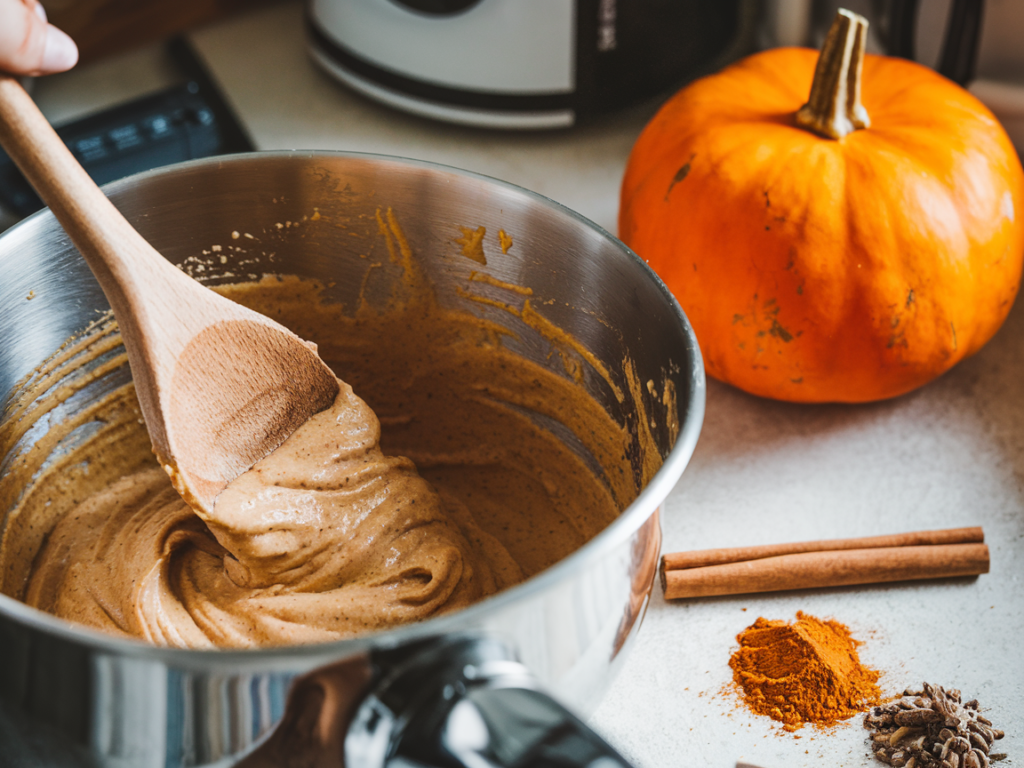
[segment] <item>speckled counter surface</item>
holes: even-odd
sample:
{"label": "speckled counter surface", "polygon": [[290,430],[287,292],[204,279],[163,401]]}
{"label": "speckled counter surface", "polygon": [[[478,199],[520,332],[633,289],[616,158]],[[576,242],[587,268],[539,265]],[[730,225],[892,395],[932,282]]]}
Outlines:
{"label": "speckled counter surface", "polygon": [[[882,765],[869,756],[859,718],[826,731],[808,727],[790,735],[739,707],[727,664],[737,634],[759,616],[792,620],[798,610],[843,621],[862,642],[861,660],[882,671],[882,688],[890,694],[926,679],[977,697],[995,724],[1008,732],[999,749],[1009,754],[1008,766],[1024,762],[1024,392],[1024,304],[1019,303],[1005,327],[982,352],[927,388],[890,402],[856,407],[787,405],[754,398],[709,381],[706,424],[690,466],[667,502],[663,515],[664,551],[864,535],[983,524],[992,555],[992,572],[977,579],[708,600],[666,604],[657,587],[642,629],[619,676],[590,722],[640,767],[699,766],[730,768],[740,759],[769,768]],[[261,149],[345,149],[402,155],[445,163],[505,179],[552,197],[614,232],[619,182],[630,146],[655,107],[647,105],[592,126],[550,135],[483,132],[420,120],[374,104],[340,87],[312,66],[303,50],[300,5],[292,2],[198,31],[192,37]],[[146,50],[38,84],[37,98],[58,121],[105,98],[111,102],[149,89],[167,74],[157,52]]]}

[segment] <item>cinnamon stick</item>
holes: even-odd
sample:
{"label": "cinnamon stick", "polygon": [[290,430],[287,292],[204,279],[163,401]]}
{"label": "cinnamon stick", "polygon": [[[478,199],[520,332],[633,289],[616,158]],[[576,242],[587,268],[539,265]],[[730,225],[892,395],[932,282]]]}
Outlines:
{"label": "cinnamon stick", "polygon": [[[967,540],[944,544],[955,533],[950,531],[921,532],[890,537],[876,537],[748,548],[757,555],[752,559],[686,568],[670,568],[667,563],[701,561],[698,557],[682,558],[665,557],[662,566],[662,582],[666,599],[688,598],[890,582],[978,575],[989,571],[989,551],[980,528],[955,529],[956,535]],[[765,552],[780,547],[790,548],[788,553],[763,556]],[[877,544],[885,539],[912,543],[887,546]],[[877,546],[847,546],[865,541]],[[807,550],[810,546],[827,546],[832,548]],[[940,542],[920,544],[921,540]],[[702,553],[679,553],[683,555],[697,555]]]}
{"label": "cinnamon stick", "polygon": [[984,542],[984,535],[981,527],[960,528],[924,531],[868,537],[826,540],[733,548],[712,549],[668,554],[663,556],[663,570],[674,570],[745,561],[796,553],[837,550]]}

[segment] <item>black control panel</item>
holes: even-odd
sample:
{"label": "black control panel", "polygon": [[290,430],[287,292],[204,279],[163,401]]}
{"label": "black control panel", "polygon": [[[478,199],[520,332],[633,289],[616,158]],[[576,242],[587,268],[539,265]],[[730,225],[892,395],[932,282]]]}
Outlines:
{"label": "black control panel", "polygon": [[[175,39],[168,44],[168,51],[183,75],[183,82],[169,88],[85,117],[56,129],[57,133],[92,178],[100,185],[139,172],[190,159],[253,150],[252,143],[185,39]],[[0,149],[0,204],[17,216],[27,216],[44,205],[10,158]]]}

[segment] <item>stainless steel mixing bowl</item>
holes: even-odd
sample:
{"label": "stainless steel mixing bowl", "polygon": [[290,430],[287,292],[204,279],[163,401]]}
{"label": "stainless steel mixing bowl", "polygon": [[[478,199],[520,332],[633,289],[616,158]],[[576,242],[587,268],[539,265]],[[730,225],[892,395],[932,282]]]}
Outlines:
{"label": "stainless steel mixing bowl", "polygon": [[[481,747],[474,740],[488,721],[488,691],[543,688],[578,713],[589,713],[612,679],[647,607],[660,546],[659,507],[680,476],[694,449],[704,412],[704,373],[695,337],[677,302],[649,268],[620,242],[584,218],[537,194],[479,175],[421,162],[354,154],[294,152],[253,154],[190,163],[132,177],[105,188],[115,203],[152,244],[174,263],[202,263],[211,282],[250,279],[269,271],[331,282],[331,298],[353,306],[366,269],[365,242],[377,236],[376,210],[394,209],[441,302],[498,321],[515,332],[508,342],[526,357],[557,370],[550,341],[506,312],[457,295],[472,270],[533,289],[541,314],[579,340],[628,392],[622,361],[633,360],[639,381],[659,384],[641,388],[646,412],[664,415],[661,383],[674,384],[680,410],[678,435],[659,417],[651,433],[665,463],[636,499],[609,527],[570,556],[518,586],[454,614],[342,642],[254,651],[183,651],[112,638],[42,613],[0,594],[0,765],[179,766],[307,764],[340,766],[343,752],[351,765],[431,765],[430,750],[450,756],[489,749],[490,766],[523,760],[525,736],[558,740],[563,731],[539,726],[550,707],[530,694],[511,703],[520,716],[519,741]],[[19,382],[70,336],[80,332],[108,305],[85,264],[50,213],[44,210],[0,236],[0,394],[7,408]],[[514,236],[514,248],[484,265],[463,258],[455,243],[462,225],[504,230]],[[628,396],[622,404],[591,366],[585,366],[584,384],[614,418],[632,429],[634,460],[639,454],[638,415]],[[124,366],[100,377],[49,418],[51,424],[128,380]],[[232,242],[233,233],[261,233],[246,255],[210,246]],[[349,228],[291,226],[318,213],[350,222]],[[610,758],[588,757],[582,742],[563,743],[582,765],[616,765]],[[0,473],[26,447],[24,441],[0,459]],[[475,283],[479,289],[504,299],[500,285]]]}

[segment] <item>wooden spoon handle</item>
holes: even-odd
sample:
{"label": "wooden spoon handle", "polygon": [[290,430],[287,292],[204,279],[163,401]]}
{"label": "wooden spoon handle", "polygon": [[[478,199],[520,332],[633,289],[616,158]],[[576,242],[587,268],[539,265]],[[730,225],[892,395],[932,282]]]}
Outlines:
{"label": "wooden spoon handle", "polygon": [[[155,372],[159,378],[165,361],[174,361],[188,342],[205,327],[220,320],[236,318],[243,308],[205,289],[161,256],[128,222],[84,170],[16,79],[0,73],[0,142],[54,214],[89,265],[108,300],[119,323],[136,381],[142,380],[140,395],[145,410],[150,410],[146,399],[161,386],[160,380],[149,380]],[[149,427],[156,443],[162,442],[162,425],[155,420]]]}
{"label": "wooden spoon handle", "polygon": [[187,278],[160,256],[134,229],[101,191],[73,156],[17,80],[0,73],[0,142],[54,214],[85,258],[119,317],[128,317],[126,289],[140,281],[177,281]]}
{"label": "wooden spoon handle", "polygon": [[278,446],[311,415],[329,406],[338,392],[338,380],[310,346],[277,323],[206,289],[169,263],[138,234],[87,175],[16,80],[0,74],[0,141],[56,216],[92,269],[118,319],[140,403],[155,451],[182,496],[198,510],[211,510],[216,495],[232,480]]}
{"label": "wooden spoon handle", "polygon": [[82,253],[88,259],[97,256],[118,259],[104,247],[104,240],[120,240],[125,237],[140,237],[128,225],[131,235],[124,231],[127,223],[79,164],[17,80],[0,73],[0,138],[6,150],[75,242],[94,247],[95,253]]}

